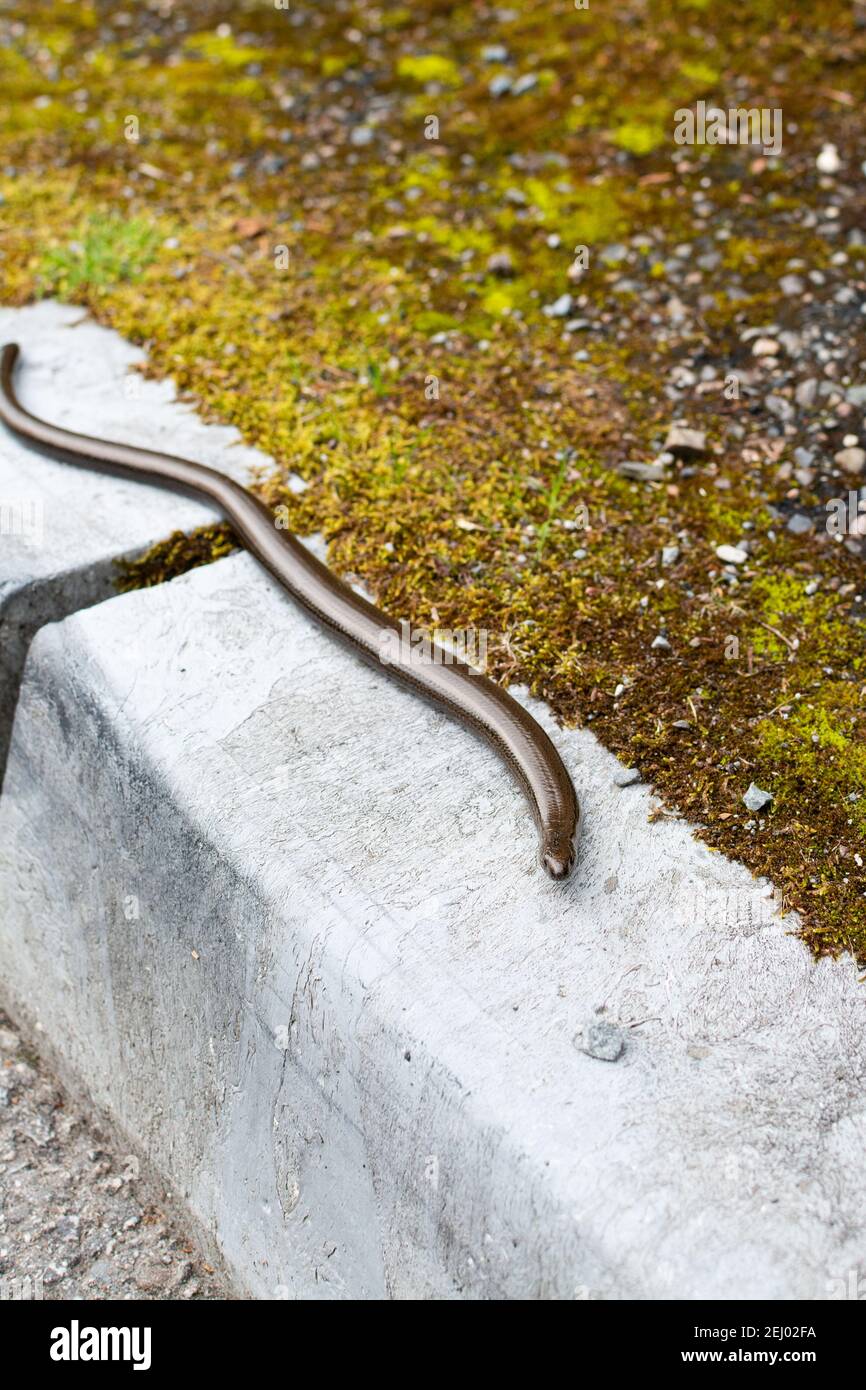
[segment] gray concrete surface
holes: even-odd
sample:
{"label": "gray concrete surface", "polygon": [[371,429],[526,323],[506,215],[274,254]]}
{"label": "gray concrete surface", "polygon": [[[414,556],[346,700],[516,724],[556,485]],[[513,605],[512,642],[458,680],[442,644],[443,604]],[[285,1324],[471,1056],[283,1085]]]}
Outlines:
{"label": "gray concrete surface", "polygon": [[[0,780],[20,677],[29,642],[39,626],[112,595],[115,558],[140,553],[175,529],[191,529],[217,519],[211,508],[159,489],[77,468],[34,454],[0,425]],[[0,344],[17,340],[23,352],[17,380],[21,402],[33,412],[71,429],[194,456],[245,481],[260,455],[240,444],[236,431],[205,425],[193,412],[175,401],[172,384],[147,381],[132,369],[145,356],[114,333],[85,318],[81,309],[46,301],[21,309],[0,308]]]}
{"label": "gray concrete surface", "polygon": [[[481,744],[328,641],[245,556],[236,556],[161,588],[115,599],[41,630],[32,647],[20,698],[0,819],[0,961],[12,1012],[46,1028],[66,1066],[144,1152],[222,1250],[239,1289],[261,1297],[824,1298],[865,1259],[861,1179],[866,1124],[862,990],[850,961],[815,965],[748,873],[695,843],[686,824],[648,821],[648,789],[613,785],[618,765],[586,731],[556,735],[582,795],[586,822],[579,870],[569,885],[552,885],[535,865],[535,833],[520,795]],[[621,1028],[626,1046],[614,1062],[582,1049],[599,1018]]]}

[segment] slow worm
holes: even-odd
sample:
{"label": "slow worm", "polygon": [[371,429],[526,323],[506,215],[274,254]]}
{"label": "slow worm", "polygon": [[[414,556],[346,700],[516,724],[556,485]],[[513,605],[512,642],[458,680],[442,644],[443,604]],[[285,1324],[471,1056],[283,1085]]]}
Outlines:
{"label": "slow worm", "polygon": [[0,352],[0,417],[9,429],[29,445],[61,459],[149,483],[157,483],[207,499],[225,515],[241,542],[310,615],[350,646],[357,655],[445,710],[485,739],[504,760],[527,796],[539,830],[541,863],[553,879],[565,879],[573,868],[580,813],[572,781],[551,739],[525,709],[499,686],[441,647],[406,640],[406,629],[343,583],[294,536],[275,527],[271,513],[253,494],[231,479],[202,464],[156,452],[74,433],[40,420],[20,406],[12,386],[19,347],[10,343]]}

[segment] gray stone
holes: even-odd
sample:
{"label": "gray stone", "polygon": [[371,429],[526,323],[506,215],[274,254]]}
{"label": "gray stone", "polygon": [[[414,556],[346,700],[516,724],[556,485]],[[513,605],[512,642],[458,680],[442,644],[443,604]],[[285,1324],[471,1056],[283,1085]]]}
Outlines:
{"label": "gray stone", "polygon": [[795,415],[795,411],[791,402],[785,398],[774,394],[769,394],[765,400],[765,407],[770,413],[783,422],[787,422],[793,419]]}
{"label": "gray stone", "polygon": [[799,357],[802,353],[803,347],[801,335],[789,330],[779,333],[779,342],[784,348],[788,355],[795,358]]}
{"label": "gray stone", "polygon": [[515,272],[513,260],[509,251],[504,250],[493,253],[488,259],[486,266],[488,273],[496,275],[502,278],[508,278],[513,276]]}
{"label": "gray stone", "polygon": [[518,96],[534,89],[538,84],[539,80],[537,74],[533,73],[522,74],[513,84],[512,94]]}
{"label": "gray stone", "polygon": [[566,293],[561,296],[555,301],[545,306],[543,312],[549,317],[566,317],[570,313],[573,306],[573,299],[571,295]]}
{"label": "gray stone", "polygon": [[622,1054],[625,1044],[625,1036],[623,1030],[610,1022],[598,1019],[592,1019],[583,1025],[582,1029],[576,1040],[580,1050],[592,1058],[610,1062],[616,1061]]}
{"label": "gray stone", "polygon": [[635,768],[625,768],[617,771],[614,775],[613,781],[616,786],[620,788],[625,788],[639,783],[643,780],[639,769]]}
{"label": "gray stone", "polygon": [[747,808],[751,811],[755,812],[759,812],[767,807],[773,801],[773,795],[757,787],[753,781],[749,787],[742,799]]}
{"label": "gray stone", "polygon": [[665,476],[665,467],[659,463],[650,464],[635,460],[627,460],[617,464],[616,471],[625,477],[640,481],[662,481]]}
{"label": "gray stone", "polygon": [[790,274],[782,277],[779,282],[780,289],[783,294],[790,297],[796,297],[802,295],[805,291],[806,287],[805,283],[800,276],[794,274]]}
{"label": "gray stone", "polygon": [[846,472],[853,475],[857,475],[861,473],[866,465],[866,450],[860,447],[846,447],[834,455],[834,462]]}
{"label": "gray stone", "polygon": [[795,535],[802,535],[807,534],[814,530],[814,523],[810,516],[800,513],[794,513],[788,520],[786,528],[789,532]]}
{"label": "gray stone", "polygon": [[665,450],[676,457],[685,457],[701,455],[706,452],[706,436],[704,431],[692,429],[675,423],[669,429],[664,446]]}

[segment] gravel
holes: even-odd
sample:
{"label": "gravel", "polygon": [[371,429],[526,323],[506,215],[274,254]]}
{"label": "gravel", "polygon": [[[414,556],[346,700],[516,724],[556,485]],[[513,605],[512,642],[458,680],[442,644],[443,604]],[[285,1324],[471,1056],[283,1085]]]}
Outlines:
{"label": "gravel", "polygon": [[49,1300],[216,1300],[231,1297],[223,1280],[199,1255],[192,1244],[158,1206],[149,1201],[137,1157],[124,1151],[122,1141],[99,1130],[85,1117],[27,1045],[7,1015],[0,1011],[0,1298],[21,1298],[22,1292]]}

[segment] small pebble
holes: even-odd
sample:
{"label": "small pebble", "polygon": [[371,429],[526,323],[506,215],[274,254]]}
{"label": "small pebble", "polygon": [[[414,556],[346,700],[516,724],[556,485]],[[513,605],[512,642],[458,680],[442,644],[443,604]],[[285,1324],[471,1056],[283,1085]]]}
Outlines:
{"label": "small pebble", "polygon": [[842,165],[836,146],[831,143],[825,143],[816,159],[816,166],[821,173],[832,175],[838,173]]}
{"label": "small pebble", "polygon": [[640,481],[661,481],[665,476],[665,471],[663,465],[657,463],[651,464],[633,460],[626,460],[617,465],[617,470],[622,476]]}
{"label": "small pebble", "polygon": [[616,787],[623,788],[642,782],[642,776],[639,769],[633,767],[618,770],[614,775],[613,782]]}
{"label": "small pebble", "polygon": [[782,277],[779,282],[779,287],[784,295],[792,297],[798,296],[804,293],[805,289],[805,283],[798,275],[790,274]]}
{"label": "small pebble", "polygon": [[834,462],[846,472],[852,475],[860,474],[866,464],[866,451],[859,447],[847,447],[834,455]]}
{"label": "small pebble", "polygon": [[588,1056],[610,1062],[616,1061],[622,1053],[625,1045],[625,1036],[622,1029],[611,1023],[602,1020],[592,1019],[583,1025],[581,1032],[575,1040],[577,1047]]}
{"label": "small pebble", "polygon": [[760,789],[753,781],[742,799],[747,808],[753,812],[759,812],[769,805],[773,799],[773,794]]}
{"label": "small pebble", "polygon": [[705,432],[674,424],[669,429],[664,448],[676,457],[704,454],[706,450],[706,436]]}
{"label": "small pebble", "polygon": [[512,89],[513,95],[518,96],[523,94],[533,89],[537,86],[539,80],[537,74],[533,73],[529,73],[521,76],[514,82]]}
{"label": "small pebble", "polygon": [[569,315],[573,306],[573,300],[572,296],[566,293],[561,296],[551,304],[544,306],[543,312],[549,317],[565,317]]}
{"label": "small pebble", "polygon": [[724,544],[717,547],[715,551],[716,556],[726,564],[730,564],[739,565],[745,563],[748,558],[747,552],[737,547],[730,545]]}
{"label": "small pebble", "polygon": [[783,422],[787,422],[793,419],[795,415],[795,411],[793,405],[786,398],[772,394],[766,397],[765,402],[765,406],[768,411]]}
{"label": "small pebble", "polygon": [[495,252],[489,257],[486,267],[488,273],[496,275],[502,278],[508,278],[513,276],[515,272],[514,264],[510,253],[506,250]]}

